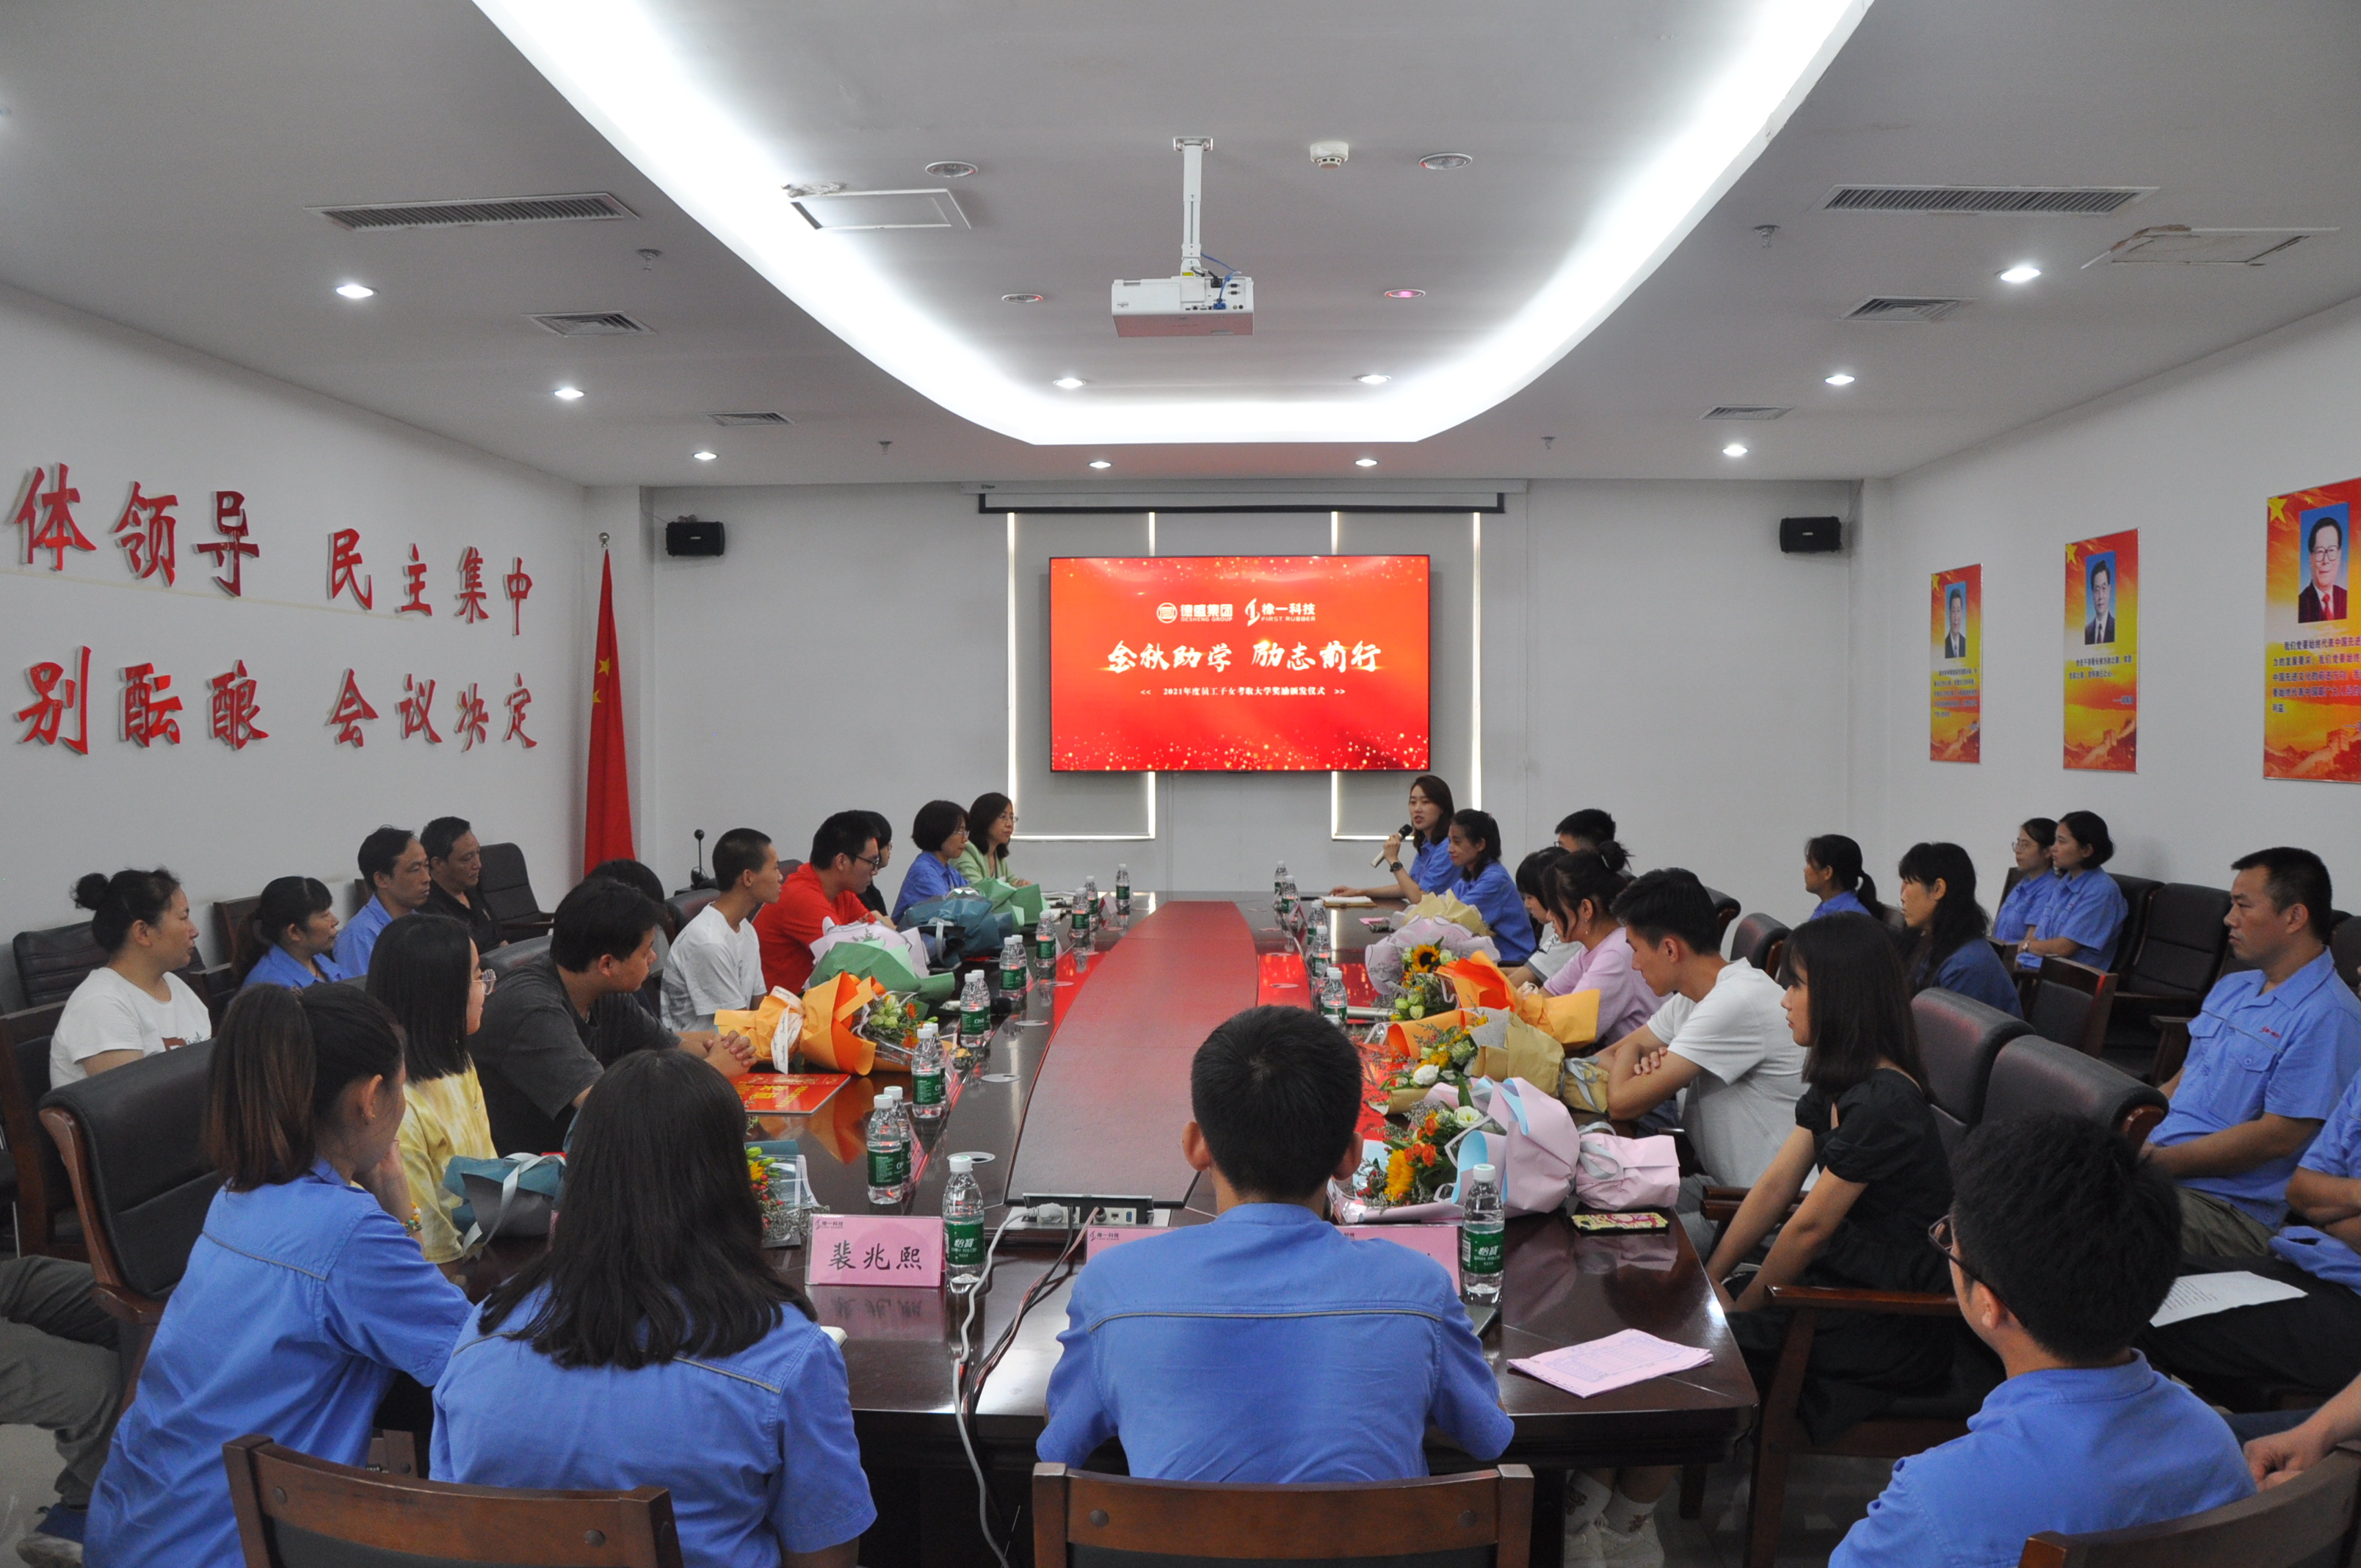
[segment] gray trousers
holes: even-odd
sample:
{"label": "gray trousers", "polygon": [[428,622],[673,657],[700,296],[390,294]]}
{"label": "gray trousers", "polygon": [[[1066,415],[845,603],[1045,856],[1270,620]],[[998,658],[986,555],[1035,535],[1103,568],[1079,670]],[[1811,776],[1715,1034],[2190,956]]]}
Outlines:
{"label": "gray trousers", "polygon": [[64,1467],[55,1485],[61,1502],[71,1507],[85,1508],[106,1454],[119,1404],[122,1372],[116,1350],[116,1323],[98,1308],[92,1298],[93,1273],[86,1265],[40,1255],[0,1262],[0,1423],[34,1425],[52,1432]]}

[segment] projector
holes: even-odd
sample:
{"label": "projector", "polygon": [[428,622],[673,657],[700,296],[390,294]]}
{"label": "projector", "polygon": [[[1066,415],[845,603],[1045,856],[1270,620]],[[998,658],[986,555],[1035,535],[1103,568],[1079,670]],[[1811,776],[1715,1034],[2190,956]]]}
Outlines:
{"label": "projector", "polygon": [[1202,154],[1213,145],[1210,137],[1176,137],[1173,146],[1183,154],[1183,226],[1180,273],[1174,277],[1114,280],[1111,291],[1111,309],[1117,335],[1124,337],[1250,335],[1253,330],[1253,280],[1202,255],[1200,241]]}

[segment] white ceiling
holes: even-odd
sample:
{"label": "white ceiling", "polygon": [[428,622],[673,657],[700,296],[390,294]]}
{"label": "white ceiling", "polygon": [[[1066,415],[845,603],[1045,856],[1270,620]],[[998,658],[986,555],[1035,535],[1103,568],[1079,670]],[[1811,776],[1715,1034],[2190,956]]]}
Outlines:
{"label": "white ceiling", "polygon": [[[587,484],[1075,479],[1096,449],[1023,444],[959,419],[862,358],[691,221],[583,120],[470,4],[256,0],[159,7],[118,0],[16,0],[0,27],[0,280]],[[1112,480],[1188,476],[1345,477],[1366,454],[1385,476],[1849,477],[1894,473],[2361,294],[2361,33],[2348,0],[1880,0],[1775,142],[1615,315],[1519,394],[1419,444],[1114,446]],[[1198,4],[1163,33],[1068,0],[983,6],[827,4],[759,9],[713,2],[698,13],[764,23],[740,40],[745,79],[775,78],[820,180],[922,186],[925,161],[964,158],[983,171],[955,186],[974,230],[827,237],[875,242],[983,348],[1044,378],[1072,371],[1115,396],[1131,384],[1316,386],[1370,368],[1403,375],[1503,318],[1566,241],[1565,193],[1617,155],[1598,118],[1618,81],[1728,7],[1728,0],[1568,0],[1455,12],[1375,5],[1320,13],[1326,30],[1274,31],[1268,5]],[[1170,272],[1177,242],[1178,131],[1212,134],[1206,248],[1257,277],[1253,339],[1116,340],[1106,317],[1106,280]],[[1830,187],[1845,181],[2152,184],[2159,193],[2112,218],[1910,216],[1817,212]],[[609,190],[642,215],[633,222],[352,235],[305,210],[318,204]],[[2080,266],[2138,226],[2344,225],[2252,269]],[[1934,325],[1841,323],[1835,318],[1872,293],[1968,294],[1974,302]],[[529,312],[624,310],[658,329],[650,337],[559,340],[524,320]],[[719,431],[702,410],[774,407],[797,422],[787,431]],[[1697,418],[1717,402],[1793,404],[1783,421],[1734,427]],[[1344,171],[1315,172],[1304,148],[1331,136],[1354,147]],[[1418,170],[1418,155],[1448,148],[1477,160],[1448,175]],[[2047,275],[2019,290],[1993,275],[2030,258]],[[348,277],[381,291],[357,306],[328,292]],[[1377,297],[1396,283],[1431,291],[1403,305]],[[1861,378],[1840,393],[1819,379],[1839,367]]]}

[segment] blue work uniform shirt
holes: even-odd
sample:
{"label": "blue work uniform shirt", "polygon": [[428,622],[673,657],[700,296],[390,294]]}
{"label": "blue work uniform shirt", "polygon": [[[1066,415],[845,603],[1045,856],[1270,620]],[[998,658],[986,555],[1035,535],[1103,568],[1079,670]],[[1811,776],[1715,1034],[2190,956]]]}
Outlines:
{"label": "blue work uniform shirt", "polygon": [[[2361,1176],[2361,1075],[2357,1075],[2347,1086],[2322,1128],[2299,1161],[2299,1168],[2335,1179],[2352,1179]],[[2272,1252],[2323,1279],[2361,1292],[2361,1256],[2342,1240],[2308,1226],[2284,1225],[2271,1242]]]}
{"label": "blue work uniform shirt", "polygon": [[340,981],[352,977],[328,955],[315,956],[316,973],[291,957],[281,948],[273,945],[241,982],[241,988],[257,984],[273,984],[298,990],[323,981]]}
{"label": "blue work uniform shirt", "polygon": [[2032,1371],[2007,1379],[1987,1397],[1964,1436],[1894,1464],[1891,1482],[1831,1554],[1828,1568],[2014,1568],[2030,1535],[2048,1530],[2077,1535],[2172,1519],[2246,1498],[2256,1490],[2237,1442],[2224,1420],[2191,1392],[2162,1376],[2136,1354],[2122,1367]]}
{"label": "blue work uniform shirt", "polygon": [[[2061,876],[2025,936],[2027,940],[2069,938],[2076,944],[2069,958],[2102,970],[2111,969],[2117,942],[2128,914],[2128,905],[2112,876],[2092,868],[2069,878]],[[2038,970],[2041,955],[2027,952],[2020,956],[2020,967]]]}
{"label": "blue work uniform shirt", "polygon": [[504,1487],[611,1490],[659,1485],[670,1489],[683,1561],[705,1568],[775,1568],[783,1553],[812,1552],[861,1536],[876,1519],[850,1410],[847,1372],[837,1346],[792,1307],[762,1340],[733,1355],[684,1357],[631,1370],[611,1366],[563,1368],[517,1336],[546,1298],[539,1291],[520,1302],[495,1334],[484,1335],[471,1313],[434,1392],[435,1419],[430,1471],[435,1479]]}
{"label": "blue work uniform shirt", "polygon": [[[2191,1021],[2189,1052],[2167,1116],[2149,1136],[2152,1146],[2169,1146],[2255,1120],[2265,1113],[2327,1121],[2361,1068],[2361,1001],[2338,980],[2332,954],[2323,951],[2278,986],[2265,992],[2259,970],[2224,975],[2209,992],[2200,1015]],[[2305,1151],[2301,1150],[2244,1172],[2182,1178],[2180,1184],[2223,1198],[2272,1228],[2285,1221],[2285,1186]]]}
{"label": "blue work uniform shirt", "polygon": [[1481,914],[1499,951],[1499,962],[1504,968],[1522,962],[1537,946],[1531,918],[1509,870],[1495,860],[1473,879],[1461,875],[1446,891]]}
{"label": "blue work uniform shirt", "polygon": [[1958,947],[1936,968],[1931,985],[1970,997],[2004,1012],[2013,1017],[2022,1017],[2021,1002],[2013,979],[1990,944],[1981,938],[1972,938]]}
{"label": "blue work uniform shirt", "polygon": [[1869,915],[1870,911],[1858,896],[1850,891],[1843,891],[1821,901],[1806,919],[1809,921],[1831,915],[1845,913]]}
{"label": "blue work uniform shirt", "polygon": [[2038,920],[2050,896],[2056,892],[2061,881],[2053,871],[2047,870],[2022,877],[2005,894],[1993,921],[1992,935],[2004,943],[2021,942]]}
{"label": "blue work uniform shirt", "polygon": [[1492,1373],[1445,1270],[1432,1259],[1386,1241],[1355,1241],[1300,1205],[1255,1203],[1234,1206],[1214,1221],[1131,1242],[1092,1260],[1075,1280],[1048,1396],[1048,1422],[1036,1448],[1040,1460],[1078,1465],[1107,1438],[1120,1438],[1132,1475],[1159,1479],[1251,1484],[1399,1480],[1428,1474],[1422,1439],[1430,1420],[1478,1460],[1497,1457],[1513,1434]]}
{"label": "blue work uniform shirt", "polygon": [[172,1564],[176,1568],[243,1568],[222,1453],[225,1441],[263,1432],[283,1446],[348,1466],[364,1463],[378,1407],[398,1370],[429,1385],[440,1376],[469,1309],[461,1291],[422,1257],[418,1243],[367,1192],[346,1182],[324,1160],[294,1180],[215,1194],[183,1277],[170,1297],[131,1403],[119,1420],[89,1511],[85,1551],[92,1564]]}
{"label": "blue work uniform shirt", "polygon": [[366,977],[377,937],[395,916],[387,911],[380,899],[372,894],[341,928],[333,951],[335,963],[349,977]]}
{"label": "blue work uniform shirt", "polygon": [[920,852],[906,873],[892,910],[892,917],[897,924],[906,911],[914,905],[941,896],[956,888],[966,885],[966,879],[954,868],[931,852]]}
{"label": "blue work uniform shirt", "polygon": [[1438,893],[1446,890],[1457,878],[1457,869],[1450,860],[1447,838],[1441,841],[1422,844],[1406,869],[1412,882],[1424,893]]}

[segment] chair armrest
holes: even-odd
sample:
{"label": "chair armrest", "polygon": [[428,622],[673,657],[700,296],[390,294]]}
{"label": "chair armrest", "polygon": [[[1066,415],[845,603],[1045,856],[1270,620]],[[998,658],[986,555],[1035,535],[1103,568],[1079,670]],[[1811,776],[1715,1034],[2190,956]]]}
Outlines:
{"label": "chair armrest", "polygon": [[136,1328],[152,1328],[160,1322],[166,1303],[138,1294],[120,1286],[98,1283],[92,1287],[92,1299],[104,1313],[118,1321]]}
{"label": "chair armrest", "polygon": [[2158,1047],[2148,1074],[2148,1081],[2159,1090],[2180,1073],[2185,1062],[2191,1043],[2189,1025],[2191,1019],[2180,1017],[2156,1017],[2153,1021],[2158,1031]]}
{"label": "chair armrest", "polygon": [[526,939],[549,933],[554,927],[554,915],[536,915],[501,922],[500,929],[504,938],[511,940]]}
{"label": "chair armrest", "polygon": [[1773,1305],[1920,1316],[1953,1316],[1959,1312],[1957,1299],[1948,1293],[1876,1290],[1775,1284],[1767,1292]]}
{"label": "chair armrest", "polygon": [[1724,1223],[1734,1218],[1752,1189],[1729,1187],[1708,1186],[1704,1194],[1701,1208],[1702,1216],[1710,1223]]}

